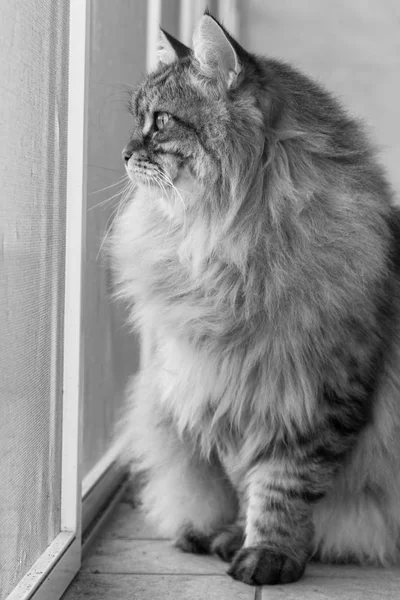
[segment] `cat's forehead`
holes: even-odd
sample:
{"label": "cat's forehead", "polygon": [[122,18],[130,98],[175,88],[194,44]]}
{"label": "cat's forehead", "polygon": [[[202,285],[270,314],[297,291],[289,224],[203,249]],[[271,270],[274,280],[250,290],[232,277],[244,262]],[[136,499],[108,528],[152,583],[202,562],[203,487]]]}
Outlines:
{"label": "cat's forehead", "polygon": [[190,77],[186,69],[179,64],[175,64],[150,74],[139,86],[132,96],[131,103],[132,111],[135,115],[144,117],[148,114],[156,110],[173,111],[178,109],[186,112],[187,110],[192,111],[194,107],[204,100],[199,92],[191,84]]}

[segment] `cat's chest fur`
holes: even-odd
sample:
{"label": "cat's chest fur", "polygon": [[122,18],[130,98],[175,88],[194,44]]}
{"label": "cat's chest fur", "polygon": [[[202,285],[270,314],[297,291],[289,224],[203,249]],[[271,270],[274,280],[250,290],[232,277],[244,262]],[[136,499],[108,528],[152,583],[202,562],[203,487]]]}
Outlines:
{"label": "cat's chest fur", "polygon": [[152,321],[155,327],[174,336],[211,342],[228,336],[236,317],[233,313],[238,309],[232,298],[240,298],[240,284],[235,273],[220,261],[202,262],[208,234],[205,228],[193,226],[189,235],[184,236],[184,227],[169,220],[156,205],[154,198],[149,199],[144,196],[135,199],[124,211],[117,221],[111,244],[118,285],[122,297],[135,303],[135,319]]}
{"label": "cat's chest fur", "polygon": [[[127,207],[116,223],[111,244],[113,258],[121,296],[133,304],[132,317],[144,331],[150,330],[156,342],[152,359],[152,366],[159,391],[159,401],[173,418],[180,431],[190,430],[194,435],[199,434],[200,443],[207,447],[210,441],[229,437],[223,429],[231,422],[224,417],[241,412],[241,424],[246,421],[243,407],[246,398],[259,384],[256,360],[247,362],[242,348],[229,348],[235,335],[231,331],[236,322],[235,309],[227,299],[237,281],[231,272],[224,272],[224,266],[214,265],[214,270],[206,276],[195,271],[199,266],[191,262],[191,249],[185,244],[181,229],[161,218],[158,210],[145,204],[145,198],[137,198]],[[196,258],[196,245],[202,245],[201,235],[193,236],[193,254]]]}
{"label": "cat's chest fur", "polygon": [[[255,328],[253,319],[246,319],[241,301],[241,284],[239,275],[222,263],[214,263],[199,273],[189,259],[191,253],[180,228],[160,218],[159,212],[146,202],[146,198],[137,198],[129,205],[117,222],[112,242],[112,250],[121,296],[133,303],[132,315],[144,331],[151,330],[156,339],[152,365],[161,403],[181,431],[190,430],[207,450],[221,440],[228,441],[233,430],[243,440],[252,429],[258,429],[259,420],[275,421],[290,413],[290,418],[301,419],[304,412],[304,406],[314,402],[315,394],[308,384],[301,358],[295,369],[285,369],[285,357],[288,352],[302,357],[302,349],[294,344],[292,334],[289,348],[280,324],[273,320],[274,334],[268,335],[269,327],[267,317]],[[192,242],[201,244],[195,235]]]}

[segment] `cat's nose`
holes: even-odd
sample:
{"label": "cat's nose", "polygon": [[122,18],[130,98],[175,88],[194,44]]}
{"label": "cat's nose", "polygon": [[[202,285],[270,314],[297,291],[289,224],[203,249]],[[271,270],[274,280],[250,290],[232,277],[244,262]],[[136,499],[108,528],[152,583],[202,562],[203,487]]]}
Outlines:
{"label": "cat's nose", "polygon": [[125,165],[127,165],[129,161],[133,154],[138,154],[143,151],[143,145],[142,140],[135,137],[130,140],[125,147],[122,152],[122,157],[124,161]]}
{"label": "cat's nose", "polygon": [[122,152],[122,157],[125,163],[126,164],[127,164],[133,153],[131,147],[130,149],[128,145],[127,147],[124,148]]}

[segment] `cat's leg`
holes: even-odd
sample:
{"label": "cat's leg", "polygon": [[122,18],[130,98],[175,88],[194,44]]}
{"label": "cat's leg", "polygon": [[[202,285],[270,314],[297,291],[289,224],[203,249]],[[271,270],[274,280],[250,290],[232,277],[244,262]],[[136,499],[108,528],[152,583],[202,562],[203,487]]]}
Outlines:
{"label": "cat's leg", "polygon": [[259,461],[248,474],[248,498],[245,545],[236,555],[228,572],[232,577],[248,584],[258,585],[295,582],[303,574],[310,551],[312,535],[312,527],[310,502],[320,496],[320,491],[312,492],[300,475],[301,471],[307,471],[284,457],[280,459]]}
{"label": "cat's leg", "polygon": [[330,413],[314,429],[291,437],[287,436],[284,444],[274,446],[273,450],[260,455],[247,474],[248,502],[246,524],[246,537],[244,546],[236,555],[228,572],[234,578],[253,585],[287,583],[295,581],[301,577],[312,551],[313,527],[312,516],[315,503],[322,499],[331,487],[349,452],[353,448],[368,417],[364,414],[362,405],[354,400],[344,405],[336,398]]}
{"label": "cat's leg", "polygon": [[145,483],[141,495],[144,509],[151,521],[153,521],[162,535],[174,539],[181,549],[190,552],[210,552],[210,543],[215,534],[225,524],[230,524],[235,521],[237,510],[237,499],[236,494],[217,458],[213,456],[209,459],[202,456],[195,444],[188,436],[184,437],[178,435],[175,425],[159,404],[156,389],[151,378],[142,372],[132,391],[134,401],[129,418],[134,460],[133,469],[143,471]]}

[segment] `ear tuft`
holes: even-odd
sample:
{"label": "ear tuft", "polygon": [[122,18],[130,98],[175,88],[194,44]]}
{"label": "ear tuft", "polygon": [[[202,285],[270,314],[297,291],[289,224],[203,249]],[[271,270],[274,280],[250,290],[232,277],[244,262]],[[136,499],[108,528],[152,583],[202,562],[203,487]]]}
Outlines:
{"label": "ear tuft", "polygon": [[193,46],[194,54],[200,65],[200,69],[206,77],[221,79],[225,83],[228,88],[234,85],[241,71],[241,66],[236,52],[224,30],[215,19],[208,14],[204,14],[195,30],[193,38]]}
{"label": "ear tuft", "polygon": [[179,59],[190,55],[192,51],[178,40],[160,28],[157,49],[157,61],[163,65],[168,65]]}

